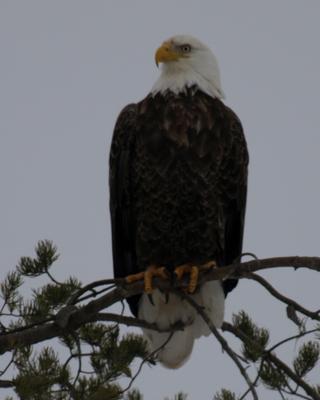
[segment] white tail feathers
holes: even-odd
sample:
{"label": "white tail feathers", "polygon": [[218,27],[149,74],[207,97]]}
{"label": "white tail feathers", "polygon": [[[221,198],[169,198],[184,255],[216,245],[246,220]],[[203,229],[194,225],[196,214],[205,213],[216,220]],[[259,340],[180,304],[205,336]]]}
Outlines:
{"label": "white tail feathers", "polygon": [[[202,318],[190,304],[173,294],[169,294],[169,300],[166,305],[165,295],[157,289],[152,294],[154,305],[152,305],[146,295],[142,295],[139,306],[139,318],[143,319],[151,323],[156,323],[162,329],[169,329],[174,323],[181,322],[188,325],[183,330],[175,332],[167,344],[161,349],[157,353],[159,361],[167,368],[177,368],[183,365],[188,359],[192,351],[194,340],[202,336],[208,336],[210,331],[207,325]],[[222,324],[224,316],[224,302],[225,298],[221,283],[217,281],[211,281],[203,284],[198,292],[191,297],[201,306],[202,306],[216,328],[220,328]],[[169,339],[170,333],[161,333],[153,330],[143,329],[143,332],[149,343],[149,348],[151,352],[156,351]]]}

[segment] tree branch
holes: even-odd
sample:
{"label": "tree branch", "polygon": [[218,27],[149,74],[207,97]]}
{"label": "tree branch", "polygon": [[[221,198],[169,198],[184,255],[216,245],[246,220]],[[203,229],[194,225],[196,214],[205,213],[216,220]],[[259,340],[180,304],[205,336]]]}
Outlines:
{"label": "tree branch", "polygon": [[182,298],[186,300],[190,305],[194,307],[197,312],[199,313],[210,329],[223,348],[234,362],[247,383],[251,393],[254,400],[258,400],[258,396],[253,383],[250,379],[244,367],[243,367],[236,354],[229,346],[226,340],[220,334],[217,329],[212,322],[205,312],[203,308],[196,303],[189,295],[182,293]]}
{"label": "tree branch", "polygon": [[259,283],[271,294],[279,300],[284,303],[290,306],[293,306],[295,310],[311,318],[311,319],[320,321],[320,318],[319,311],[315,312],[310,311],[303,307],[295,301],[283,295],[276,290],[269,282],[259,275],[252,273],[248,273],[247,275],[246,273],[246,278],[251,279]]}
{"label": "tree branch", "polygon": [[[282,361],[278,358],[275,354],[268,350],[263,350],[262,353],[264,359],[268,359],[271,362],[278,368],[281,370],[295,382],[299,387],[303,388],[305,392],[315,400],[320,400],[320,396],[316,392],[315,390],[296,374]],[[233,334],[241,340],[242,342],[256,347],[258,344],[254,342],[247,336],[241,331],[229,323],[224,322],[222,326],[222,330],[229,332]]]}
{"label": "tree branch", "polygon": [[152,323],[148,323],[147,321],[137,318],[124,316],[121,316],[117,314],[109,313],[99,313],[95,316],[94,316],[91,322],[101,321],[114,322],[128,326],[138,327],[158,331],[158,332],[169,333],[182,330],[189,324],[177,323],[171,326],[170,329],[163,329],[159,328],[156,324]]}
{"label": "tree branch", "polygon": [[9,380],[0,380],[0,388],[11,388],[15,386],[14,382]]}
{"label": "tree branch", "polygon": [[144,364],[153,357],[155,357],[159,351],[165,347],[170,341],[172,338],[174,334],[174,332],[170,332],[172,333],[169,333],[168,337],[159,347],[154,350],[143,359],[140,364],[137,371],[134,375],[130,380],[129,384],[122,390],[118,393],[117,392],[117,396],[123,394],[131,388],[134,382],[139,375],[141,371]]}
{"label": "tree branch", "polygon": [[[105,284],[115,284],[118,286],[109,292],[77,309],[71,313],[63,327],[59,326],[59,321],[53,322],[49,322],[36,326],[9,332],[0,335],[0,354],[10,351],[19,346],[23,346],[30,345],[57,337],[62,336],[75,330],[86,323],[92,322],[100,311],[130,296],[142,293],[145,286],[142,281],[126,284],[125,279],[109,280],[98,281],[98,286]],[[320,257],[295,257],[280,257],[249,261],[224,267],[214,269],[209,272],[202,273],[199,282],[201,283],[212,280],[220,280],[228,278],[245,278],[252,279],[251,273],[259,270],[286,267],[298,269],[299,268],[306,268],[320,272]],[[158,279],[154,279],[154,286],[164,291],[169,291],[172,289],[171,282]],[[95,283],[91,283],[77,292],[72,296],[73,300],[77,299],[87,290],[91,291],[95,287]],[[94,298],[97,294],[93,291],[90,296]],[[182,283],[182,288],[186,285]]]}

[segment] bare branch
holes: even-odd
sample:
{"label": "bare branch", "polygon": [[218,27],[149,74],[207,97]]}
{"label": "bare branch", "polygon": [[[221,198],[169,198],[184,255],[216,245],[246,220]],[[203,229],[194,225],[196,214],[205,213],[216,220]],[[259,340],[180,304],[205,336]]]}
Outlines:
{"label": "bare branch", "polygon": [[316,320],[320,321],[320,318],[319,311],[315,312],[310,311],[303,307],[295,301],[283,295],[274,288],[269,282],[259,275],[252,273],[248,273],[247,275],[246,273],[246,278],[254,280],[261,284],[266,290],[275,297],[282,302],[288,305],[293,307],[296,310],[310,318],[314,320]]}
{"label": "bare branch", "polygon": [[173,336],[174,334],[174,332],[170,332],[172,333],[169,333],[168,338],[157,348],[145,357],[141,362],[137,371],[130,381],[126,388],[120,391],[117,395],[117,396],[123,394],[127,391],[132,387],[132,385],[140,373],[144,364],[153,357],[157,355],[157,353],[167,345]]}
{"label": "bare branch", "polygon": [[70,298],[67,304],[68,305],[73,305],[78,302],[81,295],[88,291],[92,292],[92,297],[95,297],[98,293],[95,289],[96,287],[108,285],[114,285],[119,281],[116,279],[104,279],[102,280],[96,281],[89,284],[81,288],[72,296]]}
{"label": "bare branch", "polygon": [[9,380],[0,380],[0,388],[11,388],[15,386],[14,382]]}
{"label": "bare branch", "polygon": [[269,349],[267,350],[270,352],[274,351],[277,348],[283,345],[284,344],[296,339],[299,339],[307,335],[320,331],[318,328],[317,328],[302,332],[296,335],[291,336],[284,339],[274,345]]}
{"label": "bare branch", "polygon": [[159,328],[156,324],[152,323],[148,323],[147,321],[132,317],[122,316],[117,314],[109,313],[98,313],[92,320],[91,322],[100,321],[115,322],[121,324],[143,328],[153,330],[160,332],[169,332],[167,333],[183,330],[186,324],[180,323],[175,324],[170,327],[170,329],[163,329]]}
{"label": "bare branch", "polygon": [[219,332],[205,312],[203,308],[196,303],[191,297],[185,294],[182,294],[182,297],[190,303],[197,311],[199,313],[210,329],[211,331],[220,343],[222,347],[227,353],[237,366],[240,372],[244,378],[247,383],[251,393],[254,400],[258,400],[258,396],[253,383],[250,378],[246,372],[245,368],[243,367],[236,354],[230,347],[227,342],[224,338]]}

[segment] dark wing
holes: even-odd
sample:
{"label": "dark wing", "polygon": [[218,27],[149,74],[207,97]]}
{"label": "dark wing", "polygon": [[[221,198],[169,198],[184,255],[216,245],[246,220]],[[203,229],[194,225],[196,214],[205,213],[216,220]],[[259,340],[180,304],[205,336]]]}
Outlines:
{"label": "dark wing", "polygon": [[[130,104],[123,109],[118,118],[114,130],[110,153],[109,168],[110,206],[112,233],[112,243],[114,274],[115,278],[121,278],[136,272],[135,236],[134,235],[134,224],[132,216],[131,207],[132,202],[131,197],[131,168],[132,156],[135,138],[137,112],[137,108],[135,104]],[[128,300],[132,313],[137,315],[137,303],[140,296],[133,296]]]}
{"label": "dark wing", "polygon": [[[247,184],[248,154],[247,147],[241,123],[233,111],[227,108],[227,116],[226,120],[230,141],[227,147],[228,150],[224,155],[221,168],[220,181],[222,192],[225,225],[224,244],[224,256],[222,261],[223,265],[229,265],[241,255],[244,230],[244,223],[246,204]],[[229,279],[224,282],[225,295],[232,290],[237,284],[237,280],[233,279]]]}

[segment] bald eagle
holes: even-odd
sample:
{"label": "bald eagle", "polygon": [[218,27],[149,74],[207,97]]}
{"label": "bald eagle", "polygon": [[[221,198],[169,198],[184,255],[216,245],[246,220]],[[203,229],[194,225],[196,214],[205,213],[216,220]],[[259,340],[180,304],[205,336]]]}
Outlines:
{"label": "bald eagle", "polygon": [[[176,368],[182,365],[190,356],[195,338],[209,334],[209,329],[191,306],[172,293],[169,297],[157,289],[152,289],[152,276],[160,276],[166,279],[179,278],[190,273],[189,293],[206,311],[215,326],[219,328],[223,322],[225,297],[237,284],[236,280],[215,281],[207,282],[198,287],[196,278],[198,269],[230,264],[241,254],[244,226],[247,180],[248,153],[241,123],[236,114],[221,101],[224,97],[216,58],[208,47],[192,36],[180,35],[166,40],[155,53],[156,64],[162,64],[161,74],[148,95],[138,103],[127,105],[121,112],[115,125],[110,154],[110,209],[111,213],[114,273],[115,277],[128,277],[128,281],[145,278],[145,293],[127,299],[133,314],[162,328],[168,328],[179,321],[187,325],[183,331],[176,332],[167,344],[158,351],[158,358],[163,365],[169,368]],[[152,352],[158,349],[166,342],[169,334],[143,329]],[[152,302],[148,297],[148,293],[152,293]]]}

